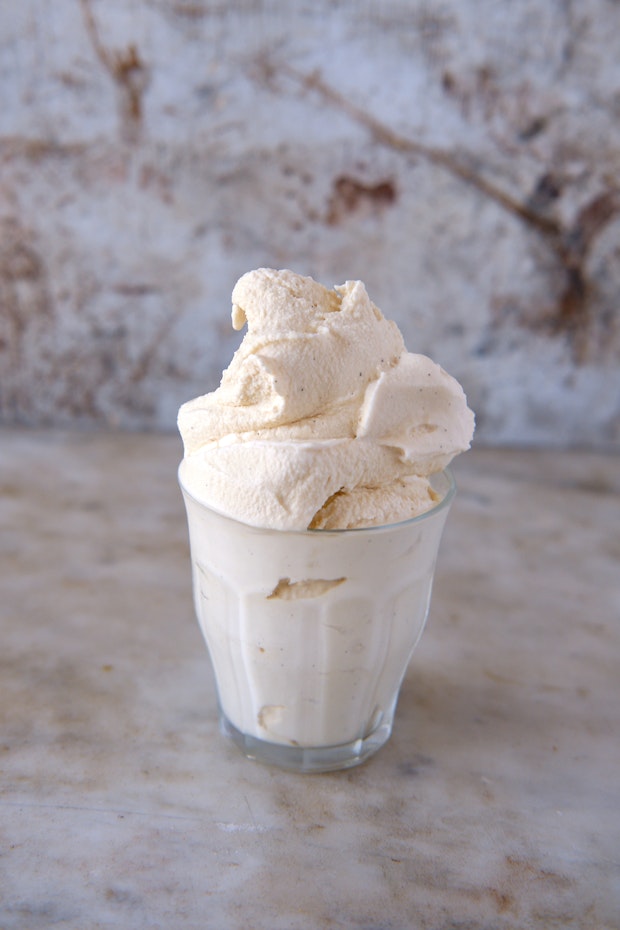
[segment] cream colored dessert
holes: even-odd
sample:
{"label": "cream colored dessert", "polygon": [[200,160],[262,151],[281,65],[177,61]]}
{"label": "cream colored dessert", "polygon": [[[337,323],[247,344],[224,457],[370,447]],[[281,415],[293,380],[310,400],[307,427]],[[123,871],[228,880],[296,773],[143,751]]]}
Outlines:
{"label": "cream colored dessert", "polygon": [[194,496],[212,508],[250,525],[276,529],[345,528],[395,523],[434,507],[436,496],[426,478],[444,468],[456,454],[469,448],[475,422],[460,384],[426,356],[408,353],[396,324],[384,318],[359,281],[350,281],[332,290],[291,271],[260,269],[245,274],[233,289],[233,326],[239,330],[247,321],[248,330],[217,390],[182,405],[177,422],[185,447],[184,483]]}
{"label": "cream colored dessert", "polygon": [[331,290],[293,272],[261,269],[244,275],[233,290],[233,325],[249,329],[216,391],[182,405],[178,421],[186,452],[178,472],[188,514],[196,611],[213,663],[223,724],[248,753],[274,761],[273,747],[293,753],[277,763],[307,772],[353,765],[375,750],[389,737],[400,683],[426,619],[438,546],[454,488],[444,468],[471,440],[475,420],[459,384],[428,358],[406,352],[399,330],[371,303],[362,282],[350,282]]}
{"label": "cream colored dessert", "polygon": [[427,615],[438,545],[448,510],[450,482],[445,473],[432,478],[442,503],[420,518],[392,526],[349,531],[266,531],[235,521],[204,507],[185,493],[190,530],[195,610],[212,659],[220,707],[227,723],[248,737],[290,747],[337,747],[374,737],[374,749],[389,736],[399,687]]}

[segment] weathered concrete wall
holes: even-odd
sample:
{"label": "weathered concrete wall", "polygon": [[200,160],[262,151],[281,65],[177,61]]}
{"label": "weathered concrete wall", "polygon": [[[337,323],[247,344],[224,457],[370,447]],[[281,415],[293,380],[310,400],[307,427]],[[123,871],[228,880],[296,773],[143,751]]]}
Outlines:
{"label": "weathered concrete wall", "polygon": [[109,424],[140,428],[173,428],[178,403],[214,387],[240,338],[230,328],[230,291],[240,273],[261,265],[293,268],[329,284],[360,276],[377,304],[401,325],[410,349],[429,353],[462,380],[478,415],[480,441],[620,447],[620,4],[615,0],[519,0],[513,3],[476,0],[354,2],[239,0],[22,0],[0,5],[0,416],[4,422]]}

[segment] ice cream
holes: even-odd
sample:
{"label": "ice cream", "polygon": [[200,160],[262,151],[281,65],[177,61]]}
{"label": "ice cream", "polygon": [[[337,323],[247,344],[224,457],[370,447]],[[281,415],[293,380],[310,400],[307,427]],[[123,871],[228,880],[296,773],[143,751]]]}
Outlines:
{"label": "ice cream", "polygon": [[442,470],[456,454],[469,447],[475,422],[460,384],[426,356],[408,353],[396,324],[386,319],[369,298],[363,283],[351,280],[331,291],[310,278],[287,271],[260,269],[245,274],[233,289],[233,326],[240,330],[247,321],[248,330],[217,390],[182,405],[177,419],[185,449],[183,481],[196,498],[215,509],[249,525],[285,530],[330,529],[389,524],[410,518],[431,508],[438,501],[427,476]]}
{"label": "ice cream", "polygon": [[291,531],[265,530],[244,524],[204,507],[184,491],[190,530],[195,610],[210,654],[216,681],[222,728],[250,755],[300,771],[323,771],[356,764],[378,749],[390,735],[399,688],[413,650],[423,630],[429,605],[436,557],[454,486],[446,472],[431,478],[441,503],[417,518],[390,526],[344,531]]}
{"label": "ice cream", "polygon": [[195,609],[213,662],[222,727],[248,755],[299,771],[323,771],[356,765],[378,749],[389,736],[401,681],[428,614],[436,555],[455,486],[444,466],[470,443],[474,422],[460,385],[429,358],[407,352],[398,328],[374,306],[361,282],[349,282],[331,291],[293,272],[261,269],[242,276],[233,292],[233,325],[249,329],[216,391],[184,404],[178,415],[185,453],[179,472],[189,523]]}

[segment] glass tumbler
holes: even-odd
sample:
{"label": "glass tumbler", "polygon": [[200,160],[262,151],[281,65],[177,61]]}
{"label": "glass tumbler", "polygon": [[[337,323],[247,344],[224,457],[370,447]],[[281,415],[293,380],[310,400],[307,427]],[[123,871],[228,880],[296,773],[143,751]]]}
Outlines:
{"label": "glass tumbler", "polygon": [[188,518],[195,611],[210,654],[216,682],[221,729],[250,758],[298,772],[322,772],[348,768],[364,761],[384,744],[391,734],[398,694],[410,657],[421,635],[428,612],[436,560],[444,524],[456,489],[449,469],[432,477],[432,484],[441,499],[429,512],[400,523],[363,529],[286,531],[255,528],[220,514],[196,499],[183,483],[183,462],[178,473]]}

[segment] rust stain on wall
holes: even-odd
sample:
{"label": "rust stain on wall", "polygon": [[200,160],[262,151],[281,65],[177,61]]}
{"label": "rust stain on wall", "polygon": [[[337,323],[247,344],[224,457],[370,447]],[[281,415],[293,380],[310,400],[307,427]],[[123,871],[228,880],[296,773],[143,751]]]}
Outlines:
{"label": "rust stain on wall", "polygon": [[125,50],[117,51],[110,51],[101,40],[97,23],[95,19],[90,0],[80,0],[86,28],[97,57],[120,91],[120,105],[122,134],[129,141],[136,141],[143,118],[143,97],[150,80],[150,71],[140,55],[137,45],[131,41]]}
{"label": "rust stain on wall", "polygon": [[21,374],[24,368],[24,352],[29,330],[39,326],[50,327],[53,316],[53,308],[48,289],[47,276],[45,265],[31,234],[13,217],[0,222],[0,354],[0,362],[3,372],[0,408],[5,413],[19,409],[21,392]]}
{"label": "rust stain on wall", "polygon": [[332,193],[329,200],[326,221],[327,225],[337,225],[348,215],[365,208],[376,214],[386,207],[394,203],[397,196],[396,186],[391,179],[380,181],[375,184],[366,184],[355,178],[344,175],[336,178],[333,182]]}
{"label": "rust stain on wall", "polygon": [[586,263],[596,239],[606,226],[620,211],[620,195],[618,191],[607,190],[596,197],[581,209],[574,224],[562,235],[556,248],[565,273],[565,284],[555,307],[551,312],[548,324],[552,333],[566,333],[572,340],[576,361],[584,361],[587,354],[588,334],[595,323],[597,314],[592,299],[594,287],[588,275]]}
{"label": "rust stain on wall", "polygon": [[113,73],[117,82],[123,90],[125,95],[125,102],[127,115],[132,122],[139,123],[142,119],[142,96],[148,82],[147,72],[145,64],[141,59],[137,47],[132,44],[124,51],[116,54],[113,64]]}

